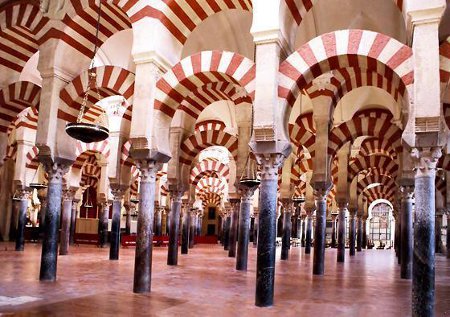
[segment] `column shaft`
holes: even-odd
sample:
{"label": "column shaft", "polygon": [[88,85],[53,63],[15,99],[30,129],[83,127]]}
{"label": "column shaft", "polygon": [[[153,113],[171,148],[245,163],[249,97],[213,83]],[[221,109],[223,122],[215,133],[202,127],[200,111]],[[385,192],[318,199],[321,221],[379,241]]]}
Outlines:
{"label": "column shaft", "polygon": [[59,255],[67,255],[69,251],[70,229],[71,216],[72,208],[72,198],[69,193],[64,193],[63,206],[61,221],[60,244],[60,250]]}
{"label": "column shaft", "polygon": [[182,191],[171,191],[172,205],[170,210],[169,221],[169,241],[168,252],[167,265],[177,265],[178,261],[178,251],[179,229],[179,224],[181,205],[181,200],[183,193]]}
{"label": "column shaft", "polygon": [[195,212],[192,212],[192,210],[190,215],[189,234],[189,247],[190,249],[194,247],[195,229],[196,216]]}
{"label": "column shaft", "polygon": [[351,212],[350,216],[349,229],[349,240],[350,238],[349,245],[349,252],[350,256],[354,256],[356,253],[355,246],[356,234],[355,236],[356,230],[356,225],[355,216],[355,212]]}
{"label": "column shaft", "polygon": [[122,192],[115,194],[113,190],[113,195],[115,195],[112,205],[112,217],[111,236],[110,251],[109,260],[119,260],[120,238],[120,230],[121,214],[122,200],[123,194]]}
{"label": "column shaft", "polygon": [[190,223],[190,214],[188,210],[188,207],[186,206],[183,213],[183,222],[182,235],[181,254],[188,254],[189,244],[189,239],[190,233],[189,235]]}
{"label": "column shaft", "polygon": [[239,237],[237,249],[236,266],[236,270],[245,271],[247,270],[248,254],[248,250],[250,231],[250,212],[253,199],[253,194],[254,190],[250,189],[243,190],[240,204],[239,225]]}
{"label": "column shaft", "polygon": [[230,240],[229,242],[230,235],[231,217],[232,216],[227,215],[225,222],[224,237],[224,250],[229,250]]}
{"label": "column shaft", "polygon": [[363,233],[362,238],[362,248],[366,249],[367,247],[367,223],[365,218],[363,218],[363,224],[362,222],[363,227],[362,232]]}
{"label": "column shaft", "polygon": [[407,189],[403,188],[403,197],[401,203],[401,224],[402,222],[401,231],[401,251],[400,255],[401,259],[401,279],[411,279],[412,275],[412,255],[413,239],[412,232],[413,228],[412,221],[412,189]]}
{"label": "column shaft", "polygon": [[334,248],[336,247],[336,217],[334,216],[332,216],[332,234],[331,247]]}
{"label": "column shaft", "polygon": [[237,232],[238,228],[239,214],[239,205],[235,200],[232,204],[232,209],[231,224],[229,236],[229,248],[228,257],[235,257],[236,255]]}
{"label": "column shaft", "polygon": [[108,230],[109,212],[110,204],[105,202],[102,206],[102,210],[101,215],[99,221],[100,237],[100,247],[104,248],[107,244],[108,238]]}
{"label": "column shaft", "polygon": [[337,262],[344,262],[345,260],[345,253],[346,231],[346,209],[345,207],[341,207],[339,208],[338,221],[338,231],[337,258]]}
{"label": "column shaft", "polygon": [[18,220],[16,238],[15,250],[18,251],[24,251],[25,238],[26,216],[28,204],[28,194],[25,194],[23,199],[17,200],[16,201],[17,208],[18,214]]}
{"label": "column shaft", "polygon": [[311,248],[312,240],[311,242],[312,234],[312,214],[313,213],[309,212],[306,219],[307,224],[306,224],[305,243],[305,254],[310,254],[311,252]]}
{"label": "column shaft", "polygon": [[75,241],[76,226],[77,212],[77,205],[78,201],[72,200],[71,220],[70,225],[70,234],[69,245],[74,245]]}
{"label": "column shaft", "polygon": [[363,232],[362,234],[363,229],[362,216],[358,216],[357,221],[357,251],[360,252],[362,251],[362,238]]}
{"label": "column shaft", "polygon": [[292,228],[291,217],[290,206],[286,206],[291,203],[286,201],[283,205],[284,209],[283,216],[283,226],[282,241],[281,256],[281,260],[288,260],[289,256],[290,243],[291,229]]}
{"label": "column shaft", "polygon": [[313,275],[323,275],[324,273],[325,247],[326,239],[325,240],[326,228],[326,195],[321,195],[316,201],[316,226],[314,234],[314,242]]}

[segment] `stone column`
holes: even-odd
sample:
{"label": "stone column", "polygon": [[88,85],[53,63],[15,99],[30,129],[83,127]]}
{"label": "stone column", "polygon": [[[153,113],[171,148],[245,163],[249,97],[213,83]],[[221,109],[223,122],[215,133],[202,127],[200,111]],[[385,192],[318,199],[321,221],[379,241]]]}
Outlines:
{"label": "stone column", "polygon": [[71,219],[70,228],[70,234],[69,245],[74,245],[75,241],[76,226],[77,212],[78,214],[77,206],[79,202],[79,199],[72,198],[72,203]]}
{"label": "stone column", "polygon": [[311,252],[312,240],[311,242],[312,236],[312,229],[313,223],[312,225],[313,219],[313,213],[312,209],[308,210],[307,209],[306,222],[305,243],[305,254],[310,254]]}
{"label": "stone column", "polygon": [[397,262],[400,266],[401,262],[401,248],[402,244],[401,239],[402,224],[401,223],[402,219],[401,214],[401,209],[397,218],[398,218],[398,220],[396,225],[396,229],[398,229],[398,236],[397,234],[398,240],[397,246],[398,254]]}
{"label": "stone column", "polygon": [[178,257],[178,251],[179,229],[179,223],[181,206],[182,202],[182,198],[184,191],[179,188],[170,188],[170,195],[172,202],[169,218],[169,241],[168,252],[167,265],[177,265]]}
{"label": "stone column", "polygon": [[189,229],[189,247],[190,249],[194,247],[195,239],[194,241],[195,235],[195,229],[196,217],[196,213],[197,213],[195,208],[192,208],[190,211],[190,215],[189,220],[190,218]]}
{"label": "stone column", "polygon": [[160,207],[155,207],[155,236],[161,236],[162,234],[162,208]]}
{"label": "stone column", "polygon": [[345,255],[346,233],[346,214],[348,203],[345,201],[339,201],[338,204],[338,232],[337,253],[337,262],[344,262],[345,260]]}
{"label": "stone column", "polygon": [[447,258],[450,259],[450,212],[448,208],[447,208],[446,212],[447,220],[447,229],[446,234],[447,232],[446,239],[446,244],[447,254]]}
{"label": "stone column", "polygon": [[163,165],[152,160],[143,159],[139,161],[135,159],[135,163],[141,174],[139,198],[139,209],[137,231],[134,276],[133,293],[143,293],[150,292],[151,288],[152,247],[153,245],[153,234],[152,230],[154,210],[155,189],[156,173]]}
{"label": "stone column", "polygon": [[133,203],[129,202],[126,202],[125,201],[124,206],[126,213],[126,227],[125,231],[127,235],[130,235],[131,233],[131,212],[132,208],[131,204]]}
{"label": "stone column", "polygon": [[70,165],[66,163],[55,163],[44,160],[43,164],[48,176],[47,201],[47,208],[44,239],[42,246],[42,251],[40,269],[40,281],[56,281],[58,246],[58,237],[59,221],[61,210],[62,188],[62,179],[69,169]]}
{"label": "stone column", "polygon": [[363,217],[363,221],[362,226],[363,224],[362,233],[362,248],[366,249],[367,247],[367,217]]}
{"label": "stone column", "polygon": [[306,220],[306,215],[302,215],[301,218],[302,227],[301,234],[301,246],[304,247],[306,246],[306,229],[307,225]]}
{"label": "stone column", "polygon": [[24,251],[25,237],[26,217],[29,200],[32,193],[30,189],[26,188],[18,188],[16,191],[16,200],[18,215],[18,220],[16,238],[15,251]]}
{"label": "stone column", "polygon": [[108,228],[109,212],[111,204],[110,202],[104,202],[101,204],[102,210],[99,221],[99,233],[100,247],[103,248],[107,246],[108,238]]}
{"label": "stone column", "polygon": [[400,255],[401,259],[401,279],[411,279],[412,275],[412,257],[413,237],[412,232],[413,228],[412,219],[412,213],[413,205],[412,203],[414,191],[414,186],[402,186],[401,189],[402,194],[401,207],[401,234],[401,251]]}
{"label": "stone column", "polygon": [[231,217],[231,211],[228,210],[226,214],[225,222],[224,227],[224,250],[228,251],[229,250],[230,240],[229,242],[230,235]]}
{"label": "stone column", "polygon": [[290,244],[291,231],[292,227],[291,218],[292,204],[292,200],[290,199],[284,199],[282,200],[283,210],[283,222],[282,243],[281,256],[281,260],[288,260],[289,256]]}
{"label": "stone column", "polygon": [[436,209],[435,222],[435,253],[443,253],[443,245],[441,237],[442,217],[444,213],[442,210],[443,209],[438,209],[437,211]]}
{"label": "stone column", "polygon": [[315,199],[316,203],[316,225],[314,235],[314,242],[313,275],[323,275],[324,273],[325,250],[326,238],[326,197],[328,192],[328,188],[317,188],[317,186],[314,190]]}
{"label": "stone column", "polygon": [[357,210],[353,209],[350,210],[349,229],[349,255],[351,256],[355,256],[356,252],[355,246],[356,234],[356,216]]}
{"label": "stone column", "polygon": [[302,222],[302,216],[300,214],[300,208],[299,211],[297,215],[295,217],[297,218],[296,223],[297,227],[296,231],[296,235],[295,238],[299,239],[300,243],[302,239],[302,233],[303,229]]}
{"label": "stone column", "polygon": [[236,266],[236,270],[245,271],[247,270],[248,254],[248,249],[250,232],[250,215],[253,199],[253,195],[256,188],[241,188],[241,195],[239,221],[239,237],[237,249]]}
{"label": "stone column", "polygon": [[258,213],[254,211],[254,218],[253,235],[253,247],[255,248],[257,247],[259,223],[259,213]]}
{"label": "stone column", "polygon": [[261,169],[260,200],[259,203],[259,231],[257,249],[256,280],[256,291],[255,302],[256,306],[264,307],[273,305],[275,270],[275,259],[276,249],[275,245],[276,237],[276,226],[278,171],[284,160],[284,156],[280,154],[265,154],[256,156]]}
{"label": "stone column", "polygon": [[357,216],[357,244],[356,242],[357,247],[357,251],[360,252],[362,251],[362,238],[363,232],[362,234],[363,229],[362,216],[363,215],[359,214]]}
{"label": "stone column", "polygon": [[69,250],[70,234],[70,229],[72,214],[72,200],[75,193],[72,189],[67,189],[63,190],[62,209],[61,223],[60,240],[60,246],[59,255],[67,255]]}
{"label": "stone column", "polygon": [[183,218],[182,225],[183,223],[182,234],[181,254],[188,254],[189,244],[189,240],[190,232],[189,234],[190,224],[190,219],[189,204],[185,203],[183,203]]}
{"label": "stone column", "polygon": [[110,249],[109,260],[119,260],[120,238],[120,233],[122,201],[125,193],[126,187],[127,186],[123,186],[115,184],[111,184],[111,192],[113,196],[112,209],[112,217],[111,236]]}
{"label": "stone column", "polygon": [[38,198],[40,202],[40,212],[39,227],[39,231],[43,236],[45,229],[45,218],[47,210],[47,188],[43,189],[39,189],[37,192],[38,194]]}
{"label": "stone column", "polygon": [[331,246],[332,248],[336,248],[336,242],[337,244],[336,237],[336,218],[337,218],[335,214],[332,214],[332,235]]}
{"label": "stone column", "polygon": [[168,211],[165,207],[164,209],[162,209],[161,227],[161,235],[165,236],[168,235]]}
{"label": "stone column", "polygon": [[235,257],[236,255],[236,251],[237,233],[239,217],[239,212],[240,200],[238,199],[230,199],[230,203],[232,207],[231,219],[231,223],[229,233],[229,248],[228,257]]}
{"label": "stone column", "polygon": [[434,238],[435,204],[435,184],[436,168],[437,162],[442,153],[441,148],[436,147],[432,148],[413,148],[412,155],[415,159],[415,213],[414,236],[412,288],[412,316],[434,316],[435,294],[435,242]]}

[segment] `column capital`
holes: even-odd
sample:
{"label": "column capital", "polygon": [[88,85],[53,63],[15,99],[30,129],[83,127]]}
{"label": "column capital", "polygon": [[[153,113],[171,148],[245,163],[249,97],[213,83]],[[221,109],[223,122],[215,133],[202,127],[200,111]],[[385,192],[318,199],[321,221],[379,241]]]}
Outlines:
{"label": "column capital", "polygon": [[138,168],[141,173],[141,182],[155,182],[156,180],[156,176],[157,172],[161,169],[163,164],[150,159],[138,159],[134,161],[137,168]]}
{"label": "column capital", "polygon": [[121,201],[123,198],[127,189],[128,189],[128,186],[124,185],[114,184],[110,184],[110,189],[113,196],[113,199],[117,201]]}
{"label": "column capital", "polygon": [[24,187],[17,187],[14,194],[15,199],[20,200],[26,200],[30,199],[32,195],[32,191],[30,188]]}
{"label": "column capital", "polygon": [[71,162],[54,162],[50,160],[45,160],[41,161],[44,167],[45,171],[48,175],[49,183],[52,182],[62,182],[63,177],[69,170],[72,164]]}
{"label": "column capital", "polygon": [[349,211],[350,217],[354,218],[355,217],[357,213],[357,209],[355,208],[350,208]]}
{"label": "column capital", "polygon": [[70,188],[65,188],[67,189],[63,189],[62,196],[62,200],[65,201],[73,201],[74,196],[77,190],[78,189]]}
{"label": "column capital", "polygon": [[279,153],[259,153],[255,154],[256,162],[260,165],[261,169],[261,180],[273,180],[278,179],[278,172],[283,163],[286,158],[283,154]]}
{"label": "column capital", "polygon": [[337,200],[336,202],[339,210],[347,209],[348,207],[348,201],[346,200]]}
{"label": "column capital", "polygon": [[414,169],[416,173],[416,177],[426,176],[430,177],[434,177],[435,175],[436,168],[438,161],[442,154],[442,150],[441,147],[427,147],[423,148],[412,148],[411,155],[414,161],[415,165]]}
{"label": "column capital", "polygon": [[182,202],[182,198],[185,192],[185,188],[181,187],[183,186],[171,185],[169,183],[169,192],[171,199],[175,202],[180,203]]}
{"label": "column capital", "polygon": [[402,199],[407,200],[413,199],[414,193],[414,186],[408,185],[402,185],[400,186],[400,190],[402,197]]}
{"label": "column capital", "polygon": [[255,190],[256,192],[256,187],[251,188],[242,186],[240,189],[241,197],[241,202],[246,203],[250,203],[250,205],[253,201],[253,197]]}
{"label": "column capital", "polygon": [[332,184],[327,182],[315,182],[313,185],[313,187],[314,191],[313,190],[315,200],[326,200],[326,198],[332,186]]}

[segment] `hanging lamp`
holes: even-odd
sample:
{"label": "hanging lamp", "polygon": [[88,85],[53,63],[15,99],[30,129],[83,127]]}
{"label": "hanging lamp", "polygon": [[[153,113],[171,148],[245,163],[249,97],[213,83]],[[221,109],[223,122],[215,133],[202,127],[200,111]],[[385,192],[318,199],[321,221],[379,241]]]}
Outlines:
{"label": "hanging lamp", "polygon": [[88,95],[92,86],[96,91],[100,100],[97,84],[97,75],[96,70],[94,67],[94,61],[98,48],[99,31],[101,14],[101,0],[100,1],[98,11],[96,31],[94,51],[93,57],[91,61],[90,68],[88,72],[88,83],[84,97],[77,118],[76,122],[67,123],[65,130],[69,136],[85,143],[97,142],[105,140],[109,137],[109,130],[105,125],[101,124],[102,119],[106,122],[106,117],[104,112],[102,109],[102,114],[99,116],[100,122],[90,123],[82,122],[87,104]]}
{"label": "hanging lamp", "polygon": [[86,196],[86,201],[84,205],[83,206],[83,207],[88,209],[93,207],[93,205],[90,201],[89,203],[89,190],[90,186],[89,188],[88,186]]}
{"label": "hanging lamp", "polygon": [[37,182],[33,182],[37,174],[38,170],[38,168],[37,168],[32,180],[32,181],[29,185],[30,188],[38,190],[47,188],[48,186],[44,183]]}
{"label": "hanging lamp", "polygon": [[292,198],[292,201],[297,204],[302,203],[306,202],[305,201],[305,197],[301,196],[296,196]]}
{"label": "hanging lamp", "polygon": [[[250,154],[251,154],[249,150],[244,168],[244,169],[239,181],[240,185],[241,185],[248,188],[253,188],[259,186],[260,182],[261,182],[258,176],[257,165],[255,160],[251,158]],[[253,104],[251,104],[251,126],[250,139],[251,139],[253,135],[254,117],[254,111]]]}

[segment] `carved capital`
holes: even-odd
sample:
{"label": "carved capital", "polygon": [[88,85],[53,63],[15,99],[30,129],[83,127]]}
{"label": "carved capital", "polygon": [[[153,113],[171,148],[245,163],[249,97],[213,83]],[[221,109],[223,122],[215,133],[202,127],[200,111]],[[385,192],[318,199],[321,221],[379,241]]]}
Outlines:
{"label": "carved capital", "polygon": [[117,201],[121,201],[123,198],[127,189],[127,186],[121,185],[112,184],[110,185],[112,196],[113,194],[113,199]]}
{"label": "carved capital", "polygon": [[402,197],[403,200],[409,200],[413,199],[414,193],[414,186],[402,186],[401,185],[400,190]]}
{"label": "carved capital", "polygon": [[30,199],[32,195],[32,191],[28,188],[17,188],[15,192],[14,196],[16,200],[26,200]]}
{"label": "carved capital", "polygon": [[162,163],[157,162],[153,160],[143,159],[139,159],[141,160],[135,160],[135,164],[141,173],[141,182],[150,182],[154,183],[156,180],[156,175],[158,171],[162,168]]}
{"label": "carved capital", "polygon": [[257,188],[241,188],[241,202],[246,203],[247,203],[251,204],[253,201],[253,196],[256,189]]}
{"label": "carved capital", "polygon": [[348,201],[346,200],[339,200],[338,199],[337,204],[339,210],[344,210],[348,208]]}
{"label": "carved capital", "polygon": [[278,173],[279,169],[282,165],[285,159],[284,155],[280,153],[263,153],[255,155],[257,163],[261,166],[261,180],[278,180]]}
{"label": "carved capital", "polygon": [[63,189],[62,196],[62,200],[65,201],[72,201],[74,196],[76,192],[76,190],[72,189]]}
{"label": "carved capital", "polygon": [[411,155],[415,163],[415,167],[416,177],[428,176],[429,177],[434,177],[436,172],[436,166],[438,161],[442,154],[442,150],[441,147],[429,147],[425,148],[412,148]]}
{"label": "carved capital", "polygon": [[62,182],[62,180],[64,176],[69,170],[71,165],[67,163],[57,163],[49,161],[44,161],[42,163],[46,172],[48,175],[49,183],[57,183]]}

